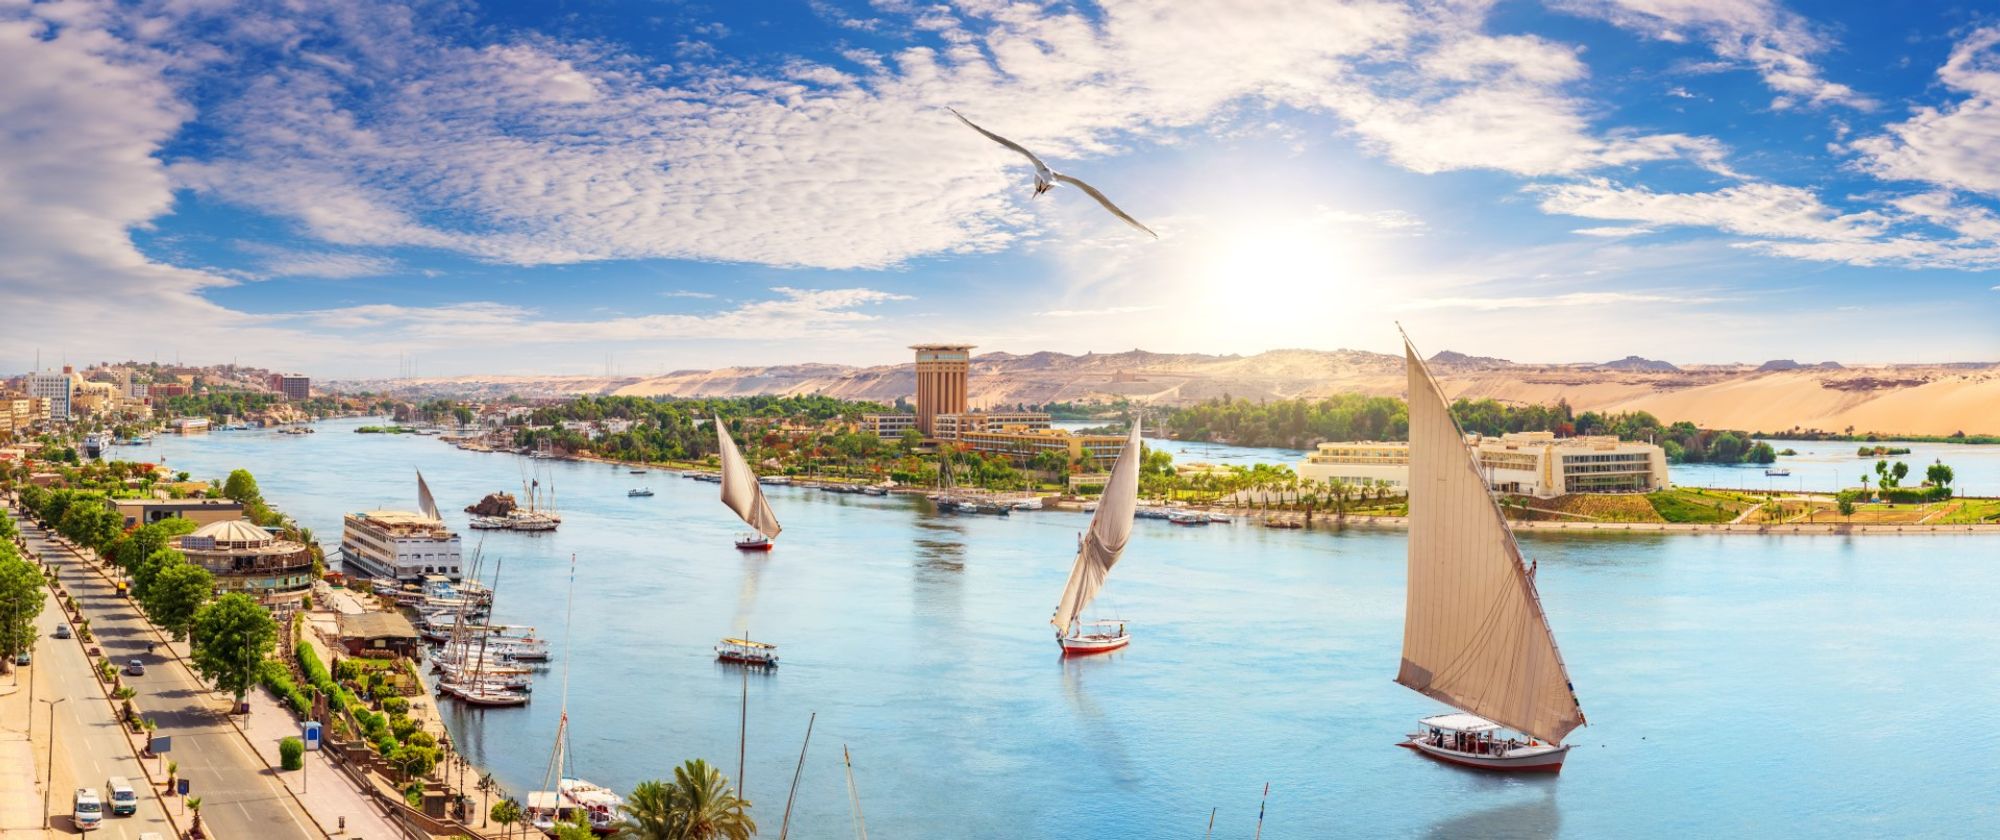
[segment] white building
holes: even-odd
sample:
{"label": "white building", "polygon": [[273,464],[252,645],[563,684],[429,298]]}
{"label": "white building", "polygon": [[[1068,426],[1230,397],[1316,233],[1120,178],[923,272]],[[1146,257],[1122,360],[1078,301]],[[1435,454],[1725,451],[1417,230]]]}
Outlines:
{"label": "white building", "polygon": [[[1548,498],[1575,493],[1649,492],[1668,488],[1668,471],[1663,448],[1649,443],[1620,441],[1614,436],[1587,436],[1560,438],[1549,432],[1523,432],[1493,437],[1467,436],[1489,485],[1498,492]],[[1302,479],[1329,482],[1336,478],[1349,484],[1380,480],[1399,493],[1408,487],[1408,443],[1332,442],[1322,444],[1295,469]]]}
{"label": "white building", "polygon": [[379,510],[349,514],[345,517],[341,550],[342,568],[348,575],[398,579],[407,583],[432,574],[445,575],[455,581],[461,578],[462,555],[460,537],[446,528],[443,522],[418,513]]}
{"label": "white building", "polygon": [[49,420],[56,422],[68,422],[72,415],[72,395],[73,381],[69,370],[65,368],[63,373],[35,372],[28,375],[27,384],[29,395],[47,400]]}

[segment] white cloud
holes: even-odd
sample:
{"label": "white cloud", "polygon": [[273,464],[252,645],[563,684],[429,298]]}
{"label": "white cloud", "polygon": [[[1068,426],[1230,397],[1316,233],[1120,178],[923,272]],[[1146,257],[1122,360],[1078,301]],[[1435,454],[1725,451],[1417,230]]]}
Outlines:
{"label": "white cloud", "polygon": [[1709,192],[1683,193],[1655,192],[1643,187],[1626,187],[1604,179],[1591,179],[1581,182],[1531,187],[1530,191],[1541,196],[1540,207],[1547,212],[1592,218],[1662,225],[1713,227],[1729,232],[1751,236],[1817,240],[1863,240],[1882,232],[1887,220],[1873,212],[1844,214],[1826,205],[1812,192],[1794,187],[1764,183],[1741,184]]}
{"label": "white cloud", "polygon": [[2000,55],[1994,48],[2000,44],[2000,26],[1976,30],[1956,45],[1937,75],[1945,86],[1965,95],[1960,101],[1941,107],[1918,107],[1908,120],[1887,126],[1885,133],[1855,140],[1850,147],[1860,155],[1859,166],[1880,178],[1916,181],[1992,195],[2000,195]]}
{"label": "white cloud", "polygon": [[1639,226],[1602,226],[1574,229],[1572,233],[1588,236],[1606,238],[1614,238],[1652,234],[1656,231],[1651,228]]}
{"label": "white cloud", "polygon": [[399,269],[399,263],[391,258],[372,255],[287,248],[251,241],[236,242],[237,250],[257,256],[259,268],[254,273],[256,280],[283,277],[308,277],[340,279],[383,275]]}
{"label": "white cloud", "polygon": [[671,290],[659,293],[661,297],[676,298],[711,299],[717,297],[714,294],[690,290]]}
{"label": "white cloud", "polygon": [[547,320],[528,308],[488,302],[471,302],[430,307],[373,304],[300,312],[286,317],[312,329],[368,329],[431,342],[478,342],[532,344],[675,341],[688,339],[762,341],[852,336],[878,317],[858,310],[873,304],[910,299],[905,296],[863,288],[812,290],[776,287],[777,297],[743,304],[710,314],[659,314],[586,321]]}
{"label": "white cloud", "polygon": [[1096,309],[1063,309],[1043,311],[1034,314],[1043,317],[1067,318],[1080,317],[1102,317],[1154,311],[1160,308],[1156,306],[1115,306]]}
{"label": "white cloud", "polygon": [[[1772,107],[1780,109],[1794,105],[1801,99],[1812,104],[1837,104],[1872,110],[1878,103],[1846,85],[1826,80],[1808,57],[1828,50],[1831,45],[1803,18],[1781,7],[1775,0],[1555,0],[1550,4],[1558,9],[1604,20],[1656,39],[1679,43],[1692,37],[1702,39],[1724,60],[1756,68],[1766,85],[1778,93]],[[1688,72],[1710,72],[1721,69],[1712,65],[1692,65]]]}

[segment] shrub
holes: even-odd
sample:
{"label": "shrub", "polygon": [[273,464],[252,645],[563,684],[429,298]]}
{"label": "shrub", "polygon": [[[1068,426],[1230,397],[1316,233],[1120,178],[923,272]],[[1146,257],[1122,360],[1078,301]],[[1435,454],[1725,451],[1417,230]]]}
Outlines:
{"label": "shrub", "polygon": [[301,739],[297,737],[286,737],[281,740],[279,745],[282,769],[289,771],[300,770],[303,765],[303,755],[305,748]]}
{"label": "shrub", "polygon": [[383,711],[392,716],[406,715],[410,707],[410,701],[400,696],[386,698],[382,703]]}

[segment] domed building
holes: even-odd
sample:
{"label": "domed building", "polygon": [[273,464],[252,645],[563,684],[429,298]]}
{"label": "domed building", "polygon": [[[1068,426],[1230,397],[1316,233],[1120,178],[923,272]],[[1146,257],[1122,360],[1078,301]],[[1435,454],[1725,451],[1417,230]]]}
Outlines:
{"label": "domed building", "polygon": [[313,579],[311,552],[301,543],[280,539],[270,532],[246,520],[238,519],[208,524],[178,539],[175,547],[191,562],[200,565],[213,575],[217,594],[240,592],[251,595],[266,603],[295,599],[310,589]]}

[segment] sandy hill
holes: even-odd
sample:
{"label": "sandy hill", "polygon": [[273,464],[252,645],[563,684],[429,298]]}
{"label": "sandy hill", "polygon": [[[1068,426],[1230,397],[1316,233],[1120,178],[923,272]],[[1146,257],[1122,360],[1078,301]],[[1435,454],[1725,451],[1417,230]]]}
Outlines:
{"label": "sandy hill", "polygon": [[[1667,421],[1688,420],[1703,426],[1772,432],[1796,429],[1914,434],[2000,433],[2000,365],[1985,363],[1843,367],[1830,363],[1808,366],[1686,365],[1632,357],[1609,364],[1535,365],[1446,351],[1433,358],[1431,365],[1452,395],[1520,403],[1569,402],[1577,411],[1648,411]],[[1353,393],[1401,396],[1405,381],[1401,356],[1351,350],[1280,349],[1248,356],[1157,353],[1137,350],[1115,353],[991,353],[974,357],[971,370],[971,400],[978,407],[1069,401],[1082,402],[1119,400],[1177,405],[1224,396],[1262,400]],[[656,377],[484,377],[333,383],[347,390],[389,391],[416,397],[450,395],[491,398],[512,394],[539,399],[581,394],[679,397],[814,393],[889,403],[914,394],[913,366],[905,363],[868,367],[804,364],[678,371]]]}

